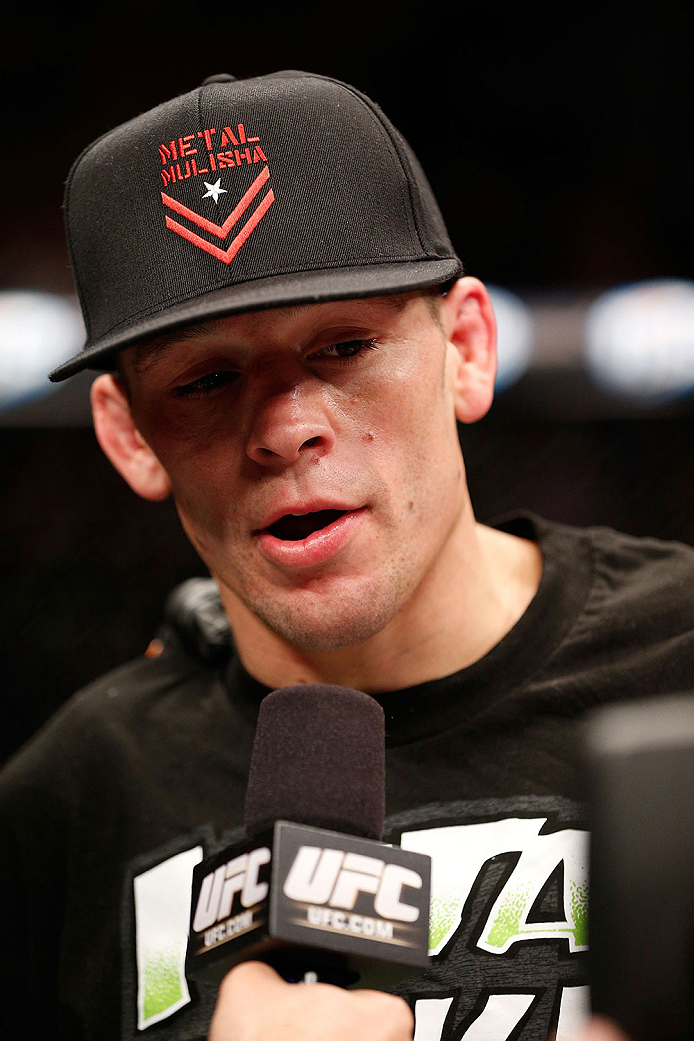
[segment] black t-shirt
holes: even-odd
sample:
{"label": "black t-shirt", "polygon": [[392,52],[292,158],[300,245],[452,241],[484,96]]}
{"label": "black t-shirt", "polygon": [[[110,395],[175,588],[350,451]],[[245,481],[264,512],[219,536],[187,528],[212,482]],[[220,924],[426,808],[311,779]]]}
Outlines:
{"label": "black t-shirt", "polygon": [[[694,551],[686,546],[618,535],[606,529],[578,530],[518,515],[499,526],[540,543],[544,564],[539,591],[516,626],[481,660],[454,675],[378,696],[385,710],[387,733],[387,838],[432,856],[431,968],[398,988],[416,1010],[417,1041],[451,1038],[543,1038],[555,1026],[558,1041],[569,1035],[586,1003],[587,832],[582,806],[576,722],[587,708],[622,699],[691,693],[694,644]],[[189,1040],[206,1036],[216,990],[186,981],[183,970],[192,868],[199,860],[240,838],[246,779],[259,703],[268,690],[247,674],[235,654],[218,605],[194,610],[180,594],[169,609],[160,657],[140,659],[104,677],[76,696],[10,763],[0,778],[0,879],[5,927],[2,1010],[18,1037],[114,1038],[148,1037]]]}

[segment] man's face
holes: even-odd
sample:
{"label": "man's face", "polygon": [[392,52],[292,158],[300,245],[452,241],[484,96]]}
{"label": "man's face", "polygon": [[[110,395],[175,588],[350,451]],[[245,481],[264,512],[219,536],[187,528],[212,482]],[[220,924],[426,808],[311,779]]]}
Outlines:
{"label": "man's face", "polygon": [[416,295],[353,300],[231,316],[185,330],[184,337],[154,351],[128,349],[123,357],[135,423],[168,475],[182,523],[193,543],[222,588],[225,601],[237,600],[293,645],[314,651],[353,645],[377,633],[407,605],[424,577],[445,564],[445,549],[454,534],[464,500],[465,482],[455,418],[453,388],[459,352],[448,343],[425,298]]}

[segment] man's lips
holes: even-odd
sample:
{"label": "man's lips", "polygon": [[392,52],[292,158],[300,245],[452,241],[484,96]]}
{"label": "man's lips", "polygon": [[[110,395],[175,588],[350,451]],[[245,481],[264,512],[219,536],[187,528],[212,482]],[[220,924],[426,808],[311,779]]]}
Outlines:
{"label": "man's lips", "polygon": [[280,503],[267,513],[262,523],[258,527],[254,533],[257,534],[272,527],[284,518],[293,517],[305,517],[309,515],[331,511],[343,513],[357,508],[345,502],[333,501],[326,499],[316,499],[303,502],[288,502]]}
{"label": "man's lips", "polygon": [[260,550],[271,563],[283,568],[297,569],[311,567],[325,563],[339,552],[350,539],[364,517],[367,507],[360,507],[355,509],[339,508],[333,506],[289,515],[285,513],[255,533]]}
{"label": "man's lips", "polygon": [[347,511],[331,509],[311,512],[298,515],[292,513],[283,515],[280,519],[267,528],[269,532],[280,540],[297,541],[305,539],[310,535],[326,527],[335,521]]}

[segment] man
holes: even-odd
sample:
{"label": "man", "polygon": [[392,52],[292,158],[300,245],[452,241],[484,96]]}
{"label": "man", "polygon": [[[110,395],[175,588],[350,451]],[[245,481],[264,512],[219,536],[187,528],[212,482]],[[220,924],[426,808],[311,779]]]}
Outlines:
{"label": "man", "polygon": [[694,573],[690,549],[598,530],[583,533],[521,515],[489,528],[475,522],[455,425],[479,420],[491,404],[495,366],[495,321],[484,285],[463,273],[426,180],[409,147],[373,103],[352,88],[317,75],[289,72],[239,82],[222,75],[107,134],[84,152],[71,171],[66,194],[67,233],[89,337],[84,352],[52,374],[58,380],[87,367],[105,370],[92,385],[95,430],[105,452],[137,494],[156,501],[173,494],[183,526],[215,580],[174,595],[157,650],[82,691],[8,768],[2,784],[3,879],[16,954],[7,972],[8,1006],[22,1015],[22,1036],[132,1037],[138,1034],[186,1039],[206,1036],[217,999],[216,989],[192,984],[183,975],[191,874],[196,862],[239,837],[247,769],[260,699],[272,688],[305,682],[344,684],[378,697],[387,717],[387,837],[433,859],[432,968],[400,989],[411,1010],[396,996],[340,994],[322,986],[291,989],[261,965],[236,969],[224,987],[214,1030],[226,1030],[229,993],[234,1011],[232,1037],[301,1036],[301,1030],[359,1032],[359,1008],[384,1036],[408,1036],[415,1015],[418,1041],[448,1037],[566,1037],[579,1021],[586,1001],[586,839],[574,724],[585,709],[610,699],[690,690]]}

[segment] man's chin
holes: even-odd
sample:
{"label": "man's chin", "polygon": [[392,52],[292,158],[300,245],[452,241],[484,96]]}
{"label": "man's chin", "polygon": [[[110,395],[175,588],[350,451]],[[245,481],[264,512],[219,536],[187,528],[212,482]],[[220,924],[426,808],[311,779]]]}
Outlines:
{"label": "man's chin", "polygon": [[[337,651],[361,645],[381,632],[400,611],[411,593],[406,568],[378,580],[340,580],[321,583],[318,587],[289,590],[275,590],[259,587],[233,590],[221,583],[222,596],[233,627],[235,621],[244,629],[243,614],[248,612],[271,632],[300,651],[317,653]],[[234,610],[234,603],[241,609],[241,614]]]}
{"label": "man's chin", "polygon": [[319,653],[339,650],[364,643],[382,630],[390,619],[387,612],[379,613],[372,610],[368,612],[363,611],[351,612],[340,611],[333,617],[326,617],[327,613],[319,618],[306,618],[297,613],[293,615],[281,615],[277,612],[257,613],[262,621],[278,636],[299,650]]}

